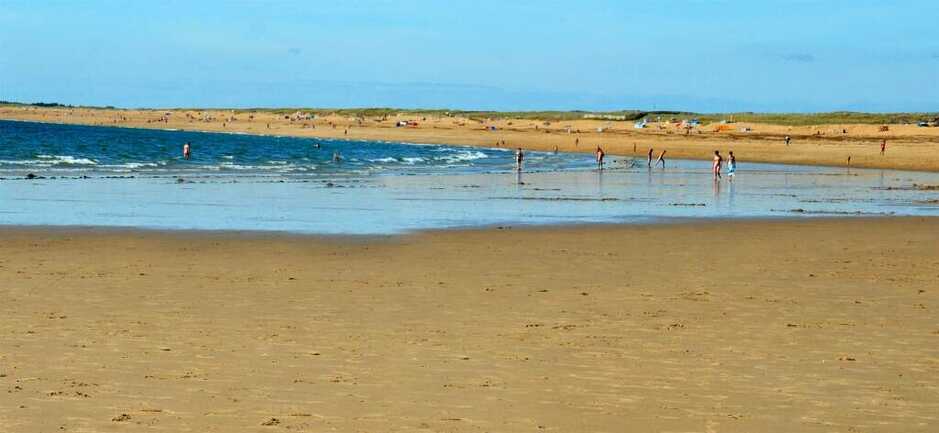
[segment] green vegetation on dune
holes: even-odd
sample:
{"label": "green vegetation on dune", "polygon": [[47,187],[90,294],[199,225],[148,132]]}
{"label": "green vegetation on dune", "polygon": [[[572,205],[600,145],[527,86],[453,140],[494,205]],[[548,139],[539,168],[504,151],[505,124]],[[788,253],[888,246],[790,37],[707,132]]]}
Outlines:
{"label": "green vegetation on dune", "polygon": [[117,109],[113,106],[78,106],[63,104],[56,102],[44,102],[24,103],[0,100],[0,106],[22,106],[26,107],[49,108],[77,108],[100,109],[105,109],[110,110]]}
{"label": "green vegetation on dune", "polygon": [[833,124],[910,124],[926,120],[933,120],[939,118],[939,112],[927,113],[873,113],[851,112],[805,113],[746,113],[739,113],[701,114],[696,116],[704,123],[717,122],[724,120],[740,122],[765,123],[770,124],[799,126]]}
{"label": "green vegetation on dune", "polygon": [[267,109],[237,109],[236,113],[262,112],[288,115],[299,111],[319,115],[336,115],[367,118],[389,117],[398,115],[409,116],[434,117],[453,116],[483,121],[491,119],[495,120],[516,119],[554,122],[578,120],[589,118],[612,121],[636,121],[644,118],[651,121],[658,118],[664,120],[697,118],[703,123],[713,123],[723,121],[762,123],[797,126],[835,124],[908,124],[939,118],[939,112],[925,113],[873,113],[851,112],[803,113],[757,113],[751,112],[729,113],[698,113],[675,111],[643,111],[639,110],[603,111],[483,111],[432,109],[358,108],[337,109],[319,108],[295,108]]}
{"label": "green vegetation on dune", "polygon": [[[480,121],[514,119],[553,122],[579,120],[587,118],[609,121],[634,121],[642,119],[653,120],[677,120],[695,118],[706,124],[724,121],[729,121],[798,126],[836,124],[910,124],[922,121],[939,121],[939,112],[921,113],[871,113],[842,111],[821,113],[759,113],[749,112],[727,113],[698,113],[675,111],[654,111],[632,110],[610,111],[562,111],[558,110],[538,111],[504,111],[429,109],[401,109],[386,107],[354,108],[295,108],[178,108],[172,109],[158,108],[148,109],[155,111],[173,110],[192,111],[232,111],[238,114],[263,113],[290,115],[299,112],[314,114],[318,116],[335,115],[373,119],[397,116],[432,117],[460,117]],[[114,107],[75,106],[56,103],[24,103],[0,101],[0,106],[26,106],[50,108],[77,108],[114,109]]]}
{"label": "green vegetation on dune", "polygon": [[186,108],[178,110],[196,111],[211,110],[233,111],[238,114],[247,113],[268,113],[288,115],[300,112],[321,115],[335,115],[366,118],[389,117],[398,115],[409,116],[436,117],[458,117],[481,120],[492,119],[518,119],[548,121],[564,121],[579,120],[591,117],[610,120],[629,121],[637,120],[651,113],[666,115],[678,115],[682,113],[673,111],[664,111],[650,112],[634,110],[614,111],[513,111],[459,110],[441,109],[401,109],[382,107],[375,108],[344,108],[340,109],[320,108],[246,108],[236,109],[212,108]]}

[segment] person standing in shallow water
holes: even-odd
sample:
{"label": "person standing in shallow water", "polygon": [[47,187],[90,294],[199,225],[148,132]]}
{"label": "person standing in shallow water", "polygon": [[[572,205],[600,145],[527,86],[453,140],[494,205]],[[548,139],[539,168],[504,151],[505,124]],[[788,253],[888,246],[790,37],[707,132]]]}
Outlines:
{"label": "person standing in shallow water", "polygon": [[186,142],[183,147],[183,155],[184,159],[189,160],[191,156],[191,147],[190,142]]}
{"label": "person standing in shallow water", "polygon": [[723,159],[718,150],[715,150],[714,153],[713,164],[712,168],[714,179],[721,179],[721,168]]}
{"label": "person standing in shallow water", "polygon": [[605,154],[601,147],[599,145],[596,150],[596,159],[597,165],[599,170],[602,170],[604,161]]}
{"label": "person standing in shallow water", "polygon": [[652,167],[653,157],[653,148],[650,148],[648,152],[648,156],[647,165],[650,169]]}
{"label": "person standing in shallow water", "polygon": [[728,181],[732,181],[735,176],[736,164],[736,160],[733,151],[729,151],[729,158],[727,168]]}
{"label": "person standing in shallow water", "polygon": [[516,167],[516,171],[521,171],[522,169],[522,164],[524,156],[522,149],[519,147],[516,152],[515,157]]}
{"label": "person standing in shallow water", "polygon": [[655,164],[658,165],[660,161],[661,162],[663,170],[665,167],[665,160],[664,156],[666,152],[666,150],[662,150]]}

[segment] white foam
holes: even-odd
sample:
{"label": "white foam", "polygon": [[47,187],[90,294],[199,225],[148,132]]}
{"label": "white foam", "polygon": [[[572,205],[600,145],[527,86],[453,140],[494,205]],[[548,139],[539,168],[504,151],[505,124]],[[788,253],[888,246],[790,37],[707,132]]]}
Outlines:
{"label": "white foam", "polygon": [[425,162],[426,160],[425,158],[421,157],[405,157],[401,159],[403,163],[409,165],[414,165],[421,162]]}
{"label": "white foam", "polygon": [[52,165],[48,162],[32,160],[0,160],[0,165],[29,165],[45,167]]}
{"label": "white foam", "polygon": [[37,155],[37,158],[43,159],[42,163],[80,165],[97,165],[97,161],[87,158],[75,157],[68,155]]}
{"label": "white foam", "polygon": [[454,154],[445,156],[438,159],[448,162],[458,162],[469,161],[488,158],[488,155],[482,152],[478,151],[460,151]]}
{"label": "white foam", "polygon": [[144,163],[140,162],[132,162],[130,163],[120,164],[115,166],[118,167],[132,169],[146,168],[151,167],[158,167],[166,164],[152,163],[148,162]]}

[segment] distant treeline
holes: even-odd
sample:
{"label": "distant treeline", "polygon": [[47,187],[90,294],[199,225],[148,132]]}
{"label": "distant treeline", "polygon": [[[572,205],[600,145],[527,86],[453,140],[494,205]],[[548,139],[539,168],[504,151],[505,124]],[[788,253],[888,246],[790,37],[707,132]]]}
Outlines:
{"label": "distant treeline", "polygon": [[115,109],[115,106],[76,106],[54,102],[45,102],[23,103],[19,102],[9,101],[0,100],[0,105],[28,106],[47,108],[85,108],[108,109]]}

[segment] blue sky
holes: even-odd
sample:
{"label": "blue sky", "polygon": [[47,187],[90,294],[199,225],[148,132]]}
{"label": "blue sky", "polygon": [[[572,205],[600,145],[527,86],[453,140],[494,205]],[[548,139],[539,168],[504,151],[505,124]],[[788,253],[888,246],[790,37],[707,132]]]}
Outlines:
{"label": "blue sky", "polygon": [[345,107],[377,106],[517,110],[554,109],[671,109],[701,111],[939,111],[939,1],[566,1],[197,1],[88,1],[0,0],[0,100],[41,101],[127,107],[261,107],[284,106]]}

